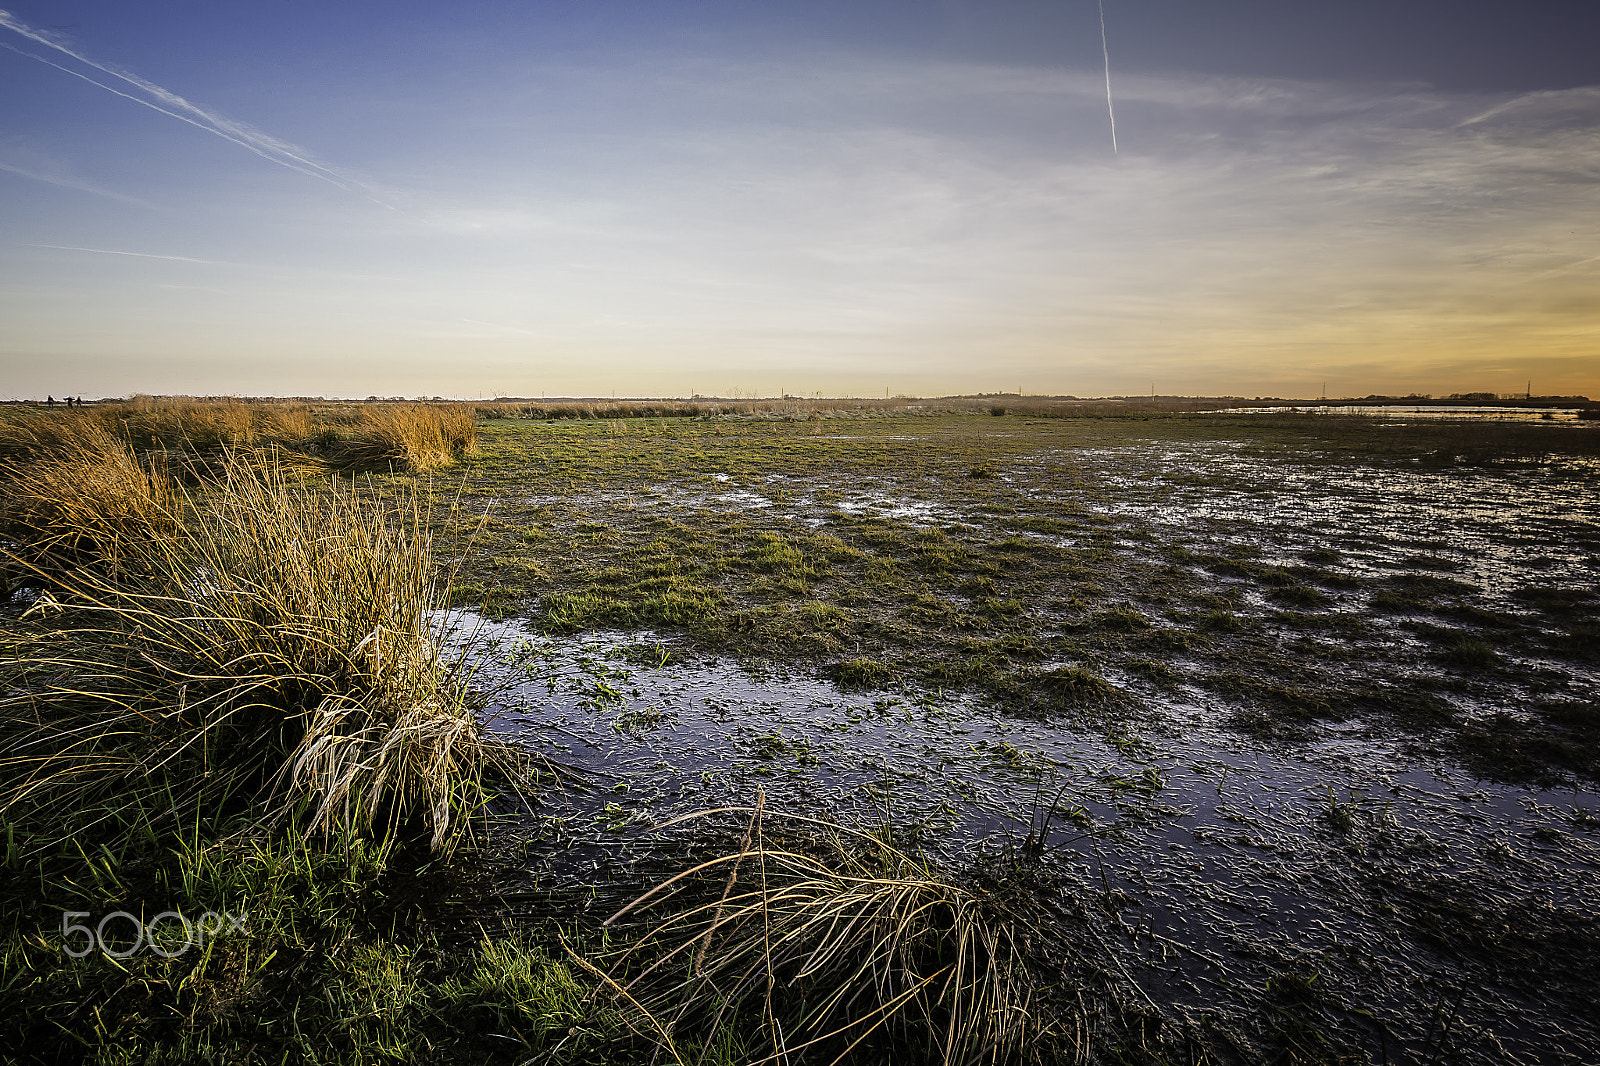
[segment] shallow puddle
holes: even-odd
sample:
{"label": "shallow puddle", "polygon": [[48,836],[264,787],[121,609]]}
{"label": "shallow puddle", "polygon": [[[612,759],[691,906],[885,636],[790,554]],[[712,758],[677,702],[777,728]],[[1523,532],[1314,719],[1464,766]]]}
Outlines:
{"label": "shallow puddle", "polygon": [[1352,573],[1374,575],[1405,569],[1433,569],[1475,586],[1481,595],[1499,605],[1531,578],[1554,584],[1592,582],[1600,564],[1600,464],[1584,460],[1506,465],[1491,469],[1425,470],[1414,462],[1381,467],[1297,462],[1251,454],[1252,446],[1238,442],[1153,442],[1121,448],[1059,450],[1052,458],[1070,463],[1111,493],[1095,510],[1212,543],[1265,549],[1262,560],[1282,564],[1300,562],[1299,552],[1321,545],[1335,549]]}

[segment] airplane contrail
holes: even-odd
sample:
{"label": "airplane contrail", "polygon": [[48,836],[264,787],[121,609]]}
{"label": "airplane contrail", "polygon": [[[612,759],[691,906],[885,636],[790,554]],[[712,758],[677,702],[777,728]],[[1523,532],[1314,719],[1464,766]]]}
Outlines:
{"label": "airplane contrail", "polygon": [[[0,47],[35,60],[69,75],[78,78],[118,96],[223,138],[273,162],[309,176],[329,181],[343,189],[349,190],[350,186],[337,178],[281,159],[240,137],[233,136],[214,126],[188,117],[118,89],[42,56],[15,47],[0,41]],[[0,27],[7,24],[0,18]]]}
{"label": "airplane contrail", "polygon": [[308,158],[306,150],[209,110],[138,76],[99,62],[63,44],[51,34],[30,27],[5,10],[0,9],[0,28],[8,29],[28,40],[54,50],[106,75],[119,80],[155,99],[158,103],[127,92],[55,62],[47,57],[0,42],[0,46],[81,79],[142,106],[187,123],[242,147],[278,165],[327,182],[349,191],[362,184]]}
{"label": "airplane contrail", "polygon": [[1105,66],[1105,74],[1106,90],[1111,136],[1114,154],[1118,154],[1110,77],[1109,56],[1104,15],[1103,0],[1097,0],[1102,40],[1102,47]]}

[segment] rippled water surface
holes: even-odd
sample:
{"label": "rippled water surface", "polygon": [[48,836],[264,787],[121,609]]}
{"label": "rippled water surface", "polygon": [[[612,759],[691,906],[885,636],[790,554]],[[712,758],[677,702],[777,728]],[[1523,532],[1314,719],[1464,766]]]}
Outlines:
{"label": "rippled water surface", "polygon": [[715,659],[674,663],[671,646],[646,634],[610,635],[576,644],[532,639],[515,627],[483,625],[502,690],[491,711],[492,728],[585,775],[592,787],[545,794],[526,832],[562,843],[527,869],[533,885],[578,887],[616,876],[650,846],[652,827],[694,810],[749,803],[764,789],[769,807],[869,826],[884,820],[917,829],[921,847],[946,868],[959,869],[984,855],[1022,853],[1063,880],[1066,902],[1088,909],[1097,936],[1111,938],[1134,986],[1173,1009],[1198,1014],[1218,1009],[1287,967],[1301,966],[1364,1002],[1397,1038],[1425,1041],[1427,1016],[1418,1012],[1418,990],[1457,1013],[1456,1025],[1496,1034],[1508,1053],[1535,1062],[1552,1042],[1600,1049],[1600,1028],[1571,985],[1525,987],[1506,973],[1499,940],[1560,966],[1559,939],[1570,923],[1587,924],[1600,906],[1600,797],[1583,788],[1539,789],[1492,784],[1365,734],[1359,722],[1346,722],[1339,734],[1295,752],[1244,738],[1222,725],[1224,709],[1199,702],[1172,702],[1157,730],[1088,729],[1016,719],[976,701],[846,692],[817,678],[756,671]]}

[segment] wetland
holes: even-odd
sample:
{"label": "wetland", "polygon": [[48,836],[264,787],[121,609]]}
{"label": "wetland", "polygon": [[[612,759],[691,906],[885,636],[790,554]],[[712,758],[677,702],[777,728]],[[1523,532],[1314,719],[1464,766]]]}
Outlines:
{"label": "wetland", "polygon": [[[239,900],[240,890],[316,897],[319,926],[235,945],[211,985],[161,959],[135,958],[126,982],[101,959],[58,964],[46,932],[63,904],[17,909],[6,974],[36,1011],[58,996],[76,1022],[93,1017],[152,1062],[187,1044],[240,1061],[592,1061],[933,1060],[1133,1062],[1591,1062],[1600,1054],[1591,996],[1600,978],[1600,588],[1600,431],[1578,421],[1498,422],[1298,413],[994,411],[933,406],[552,419],[550,410],[485,404],[472,448],[434,474],[376,471],[359,491],[379,499],[408,491],[444,574],[428,625],[469,682],[483,737],[529,761],[524,785],[493,800],[474,840],[447,859],[411,844],[365,860],[298,842],[295,863],[266,848],[233,882],[191,874],[188,900]],[[1017,1020],[958,1039],[928,1035],[967,1008],[941,994],[922,1029],[885,1026],[793,1048],[773,996],[781,966],[765,948],[766,1002],[739,1000],[746,978],[717,986],[714,1007],[645,995],[662,928],[638,925],[640,896],[709,908],[688,988],[759,859],[813,884],[835,873],[859,884],[938,884],[1006,928],[977,954],[1027,996],[987,1013]],[[117,858],[109,848],[71,902],[91,913],[179,904],[157,861]],[[47,631],[57,587],[22,581],[9,606],[16,641]],[[783,986],[826,998],[815,946]],[[35,874],[15,842],[7,853],[12,899]],[[49,1061],[116,1060],[61,1039]],[[313,1007],[291,989],[313,977],[330,989]],[[156,1015],[188,1010],[186,1030]]]}

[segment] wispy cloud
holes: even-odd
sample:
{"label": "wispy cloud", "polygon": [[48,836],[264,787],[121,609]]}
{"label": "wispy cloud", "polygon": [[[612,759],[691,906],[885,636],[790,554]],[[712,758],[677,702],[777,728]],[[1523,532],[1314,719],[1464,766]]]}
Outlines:
{"label": "wispy cloud", "polygon": [[214,265],[220,261],[209,259],[99,248],[36,243],[29,243],[24,246],[32,248],[123,256]]}
{"label": "wispy cloud", "polygon": [[1575,89],[1541,91],[1523,94],[1491,107],[1459,122],[1460,127],[1479,124],[1508,115],[1515,115],[1524,122],[1580,118],[1586,114],[1591,115],[1600,104],[1600,85]]}
{"label": "wispy cloud", "polygon": [[205,131],[244,148],[273,163],[332,184],[344,190],[371,192],[364,184],[311,158],[307,150],[201,106],[139,76],[89,57],[70,46],[58,35],[33,28],[0,8],[0,27],[119,81],[138,92],[127,92],[44,56],[0,41],[0,47],[35,60],[147,108]]}
{"label": "wispy cloud", "polygon": [[154,209],[154,205],[134,197],[108,189],[82,179],[44,169],[0,161],[0,170],[21,177],[141,207]]}
{"label": "wispy cloud", "polygon": [[[504,175],[501,203],[538,203],[541,218],[593,221],[581,241],[549,226],[535,251],[512,210],[467,212],[506,241],[477,248],[474,268],[536,274],[538,280],[482,309],[551,333],[560,314],[587,313],[576,335],[628,341],[643,350],[758,351],[816,366],[824,353],[847,350],[864,366],[906,361],[952,388],[979,385],[980,365],[1073,389],[1126,389],[1135,369],[1203,389],[1233,389],[1305,366],[1340,379],[1339,365],[1377,353],[1395,369],[1352,384],[1398,388],[1424,355],[1549,358],[1592,344],[1593,220],[1600,213],[1600,95],[1588,89],[1507,99],[1408,85],[1142,75],[1118,83],[1128,134],[1119,160],[1104,156],[1104,79],[1073,71],[840,60],[791,65],[730,64],[692,77],[650,66],[569,74],[563,98],[608,101],[560,145],[587,180],[558,183],[540,157],[452,156],[489,202],[492,176]],[[533,103],[507,113],[505,144],[551,144]],[[635,119],[626,100],[656,100],[657,110]]]}

